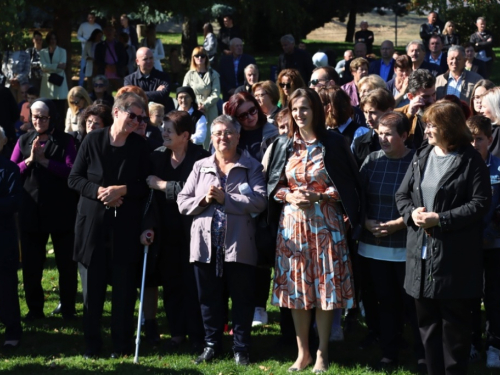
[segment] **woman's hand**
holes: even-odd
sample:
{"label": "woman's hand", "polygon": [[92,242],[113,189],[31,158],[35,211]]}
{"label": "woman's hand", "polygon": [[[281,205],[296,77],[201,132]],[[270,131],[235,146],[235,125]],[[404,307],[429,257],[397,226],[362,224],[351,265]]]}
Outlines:
{"label": "woman's hand", "polygon": [[426,229],[439,225],[439,215],[434,212],[426,212],[426,207],[417,207],[412,213],[412,218],[416,226]]}
{"label": "woman's hand", "polygon": [[[98,192],[97,198],[105,204],[110,206],[115,207],[121,197],[126,194],[126,186],[111,186],[107,187],[99,187]],[[112,206],[112,204],[116,204],[114,205]]]}
{"label": "woman's hand", "polygon": [[163,180],[162,180],[156,176],[152,175],[151,175],[147,177],[146,181],[149,187],[152,189],[163,191],[165,191],[167,186],[167,182]]}
{"label": "woman's hand", "polygon": [[310,207],[315,202],[319,201],[318,193],[301,190],[297,190],[292,193],[288,193],[285,198],[286,202],[290,203],[295,207],[304,210]]}
{"label": "woman's hand", "polygon": [[214,200],[218,202],[219,204],[223,205],[225,200],[225,194],[223,190],[222,189],[212,185],[213,186],[210,186],[209,190],[205,198],[205,201],[209,204]]}
{"label": "woman's hand", "polygon": [[149,246],[154,240],[154,232],[152,229],[148,229],[144,231],[143,231],[140,237],[140,241],[142,245],[147,246]]}

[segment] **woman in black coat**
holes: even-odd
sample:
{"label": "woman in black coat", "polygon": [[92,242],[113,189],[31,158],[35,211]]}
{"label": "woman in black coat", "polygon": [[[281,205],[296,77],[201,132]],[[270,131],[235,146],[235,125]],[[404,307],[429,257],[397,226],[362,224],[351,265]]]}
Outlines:
{"label": "woman in black coat", "polygon": [[142,99],[134,93],[126,93],[116,98],[112,111],[114,121],[112,126],[94,130],[85,137],[68,180],[69,186],[81,194],[78,206],[78,214],[75,229],[75,243],[74,260],[77,261],[82,283],[84,306],[84,334],[87,348],[84,357],[93,357],[98,355],[102,347],[101,328],[101,320],[107,284],[111,284],[113,288],[112,296],[111,325],[113,348],[112,358],[131,353],[133,344],[133,315],[136,298],[136,277],[142,253],[139,240],[145,201],[148,191],[145,180],[148,174],[149,156],[147,141],[133,131],[146,119],[145,112],[146,108]]}
{"label": "woman in black coat", "polygon": [[[15,224],[14,215],[19,209],[22,195],[22,186],[19,169],[14,163],[10,161],[0,154],[0,237],[2,243],[0,247],[0,321],[5,327],[5,337],[4,348],[13,347],[17,347],[20,341],[22,332],[20,310],[18,294],[18,282],[17,271],[19,264],[19,250],[16,226]],[[2,128],[0,126],[0,153],[8,140]]]}
{"label": "woman in black coat", "polygon": [[482,218],[488,211],[491,200],[491,189],[488,170],[480,155],[470,144],[472,137],[466,126],[463,112],[456,104],[448,102],[437,102],[425,112],[423,119],[427,126],[425,132],[430,143],[417,151],[396,195],[397,206],[408,228],[405,288],[407,293],[415,299],[419,327],[424,346],[429,374],[466,374],[471,344],[471,300],[481,297],[482,285]]}
{"label": "woman in black coat", "polygon": [[[152,272],[155,285],[163,285],[163,299],[171,335],[171,339],[168,345],[170,349],[176,349],[188,334],[194,351],[203,348],[204,331],[193,268],[193,264],[189,262],[190,240],[190,232],[192,220],[192,216],[181,215],[176,202],[178,194],[182,189],[193,168],[195,162],[211,155],[208,151],[190,141],[195,127],[190,114],[184,111],[172,111],[165,117],[163,134],[164,144],[150,155],[151,163],[151,174],[147,179],[148,186],[154,190],[154,200],[145,217],[143,228],[148,228],[143,234],[143,243],[148,244],[145,237],[145,232],[153,232],[154,245],[156,260]],[[146,316],[146,329],[152,324]]]}

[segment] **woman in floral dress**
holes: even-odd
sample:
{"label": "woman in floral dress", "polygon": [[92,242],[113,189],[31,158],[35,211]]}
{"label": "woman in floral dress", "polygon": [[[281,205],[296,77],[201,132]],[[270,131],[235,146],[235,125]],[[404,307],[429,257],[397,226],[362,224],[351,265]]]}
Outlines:
{"label": "woman in floral dress", "polygon": [[301,371],[314,361],[309,351],[308,336],[312,309],[316,308],[316,320],[319,337],[319,346],[313,372],[322,373],[328,369],[328,341],[334,309],[353,307],[354,293],[351,266],[346,238],[346,223],[352,226],[354,235],[359,232],[361,185],[355,162],[342,136],[326,129],[323,109],[318,94],[312,89],[298,89],[291,96],[288,107],[292,115],[288,137],[281,136],[273,149],[268,174],[269,210],[270,223],[278,223],[278,231],[275,274],[272,303],[278,306],[292,309],[298,347],[298,358],[288,371]]}

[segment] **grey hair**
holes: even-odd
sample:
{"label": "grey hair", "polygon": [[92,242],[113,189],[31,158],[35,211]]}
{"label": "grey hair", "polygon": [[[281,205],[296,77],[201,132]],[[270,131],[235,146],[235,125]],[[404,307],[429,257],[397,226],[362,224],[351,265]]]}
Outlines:
{"label": "grey hair", "polygon": [[212,125],[211,123],[210,130],[212,131],[214,125],[219,124],[230,125],[234,127],[237,133],[240,133],[241,129],[241,125],[240,124],[235,117],[226,114],[222,114],[213,120]]}
{"label": "grey hair", "polygon": [[477,24],[479,21],[483,21],[486,22],[485,18],[483,17],[478,17],[476,21]]}
{"label": "grey hair", "polygon": [[241,40],[243,39],[238,38],[234,37],[236,38],[232,38],[230,41],[229,45],[232,46],[238,41],[244,42]]}
{"label": "grey hair", "polygon": [[103,82],[105,86],[109,86],[109,81],[105,75],[96,75],[92,80],[93,84],[95,84],[99,81],[103,81]]}
{"label": "grey hair", "polygon": [[448,55],[451,52],[455,52],[457,51],[461,53],[464,58],[465,56],[465,48],[463,46],[459,45],[452,45],[448,50]]}
{"label": "grey hair", "polygon": [[413,40],[408,43],[406,47],[406,51],[408,54],[408,51],[411,45],[417,44],[422,52],[425,52],[425,47],[421,40]]}
{"label": "grey hair", "polygon": [[286,42],[293,43],[294,45],[295,41],[294,37],[290,34],[287,34],[285,35],[280,38],[280,42]]}
{"label": "grey hair", "polygon": [[259,72],[258,68],[256,64],[250,64],[245,67],[244,72],[246,74],[248,70],[253,69],[258,73],[259,73]]}
{"label": "grey hair", "polygon": [[139,108],[146,112],[147,110],[146,105],[143,99],[138,95],[132,92],[126,92],[116,97],[113,107],[113,110],[118,109],[122,111],[127,111],[130,107],[134,106]]}
{"label": "grey hair", "polygon": [[36,101],[30,106],[31,111],[36,110],[44,110],[50,113],[50,108],[42,101]]}

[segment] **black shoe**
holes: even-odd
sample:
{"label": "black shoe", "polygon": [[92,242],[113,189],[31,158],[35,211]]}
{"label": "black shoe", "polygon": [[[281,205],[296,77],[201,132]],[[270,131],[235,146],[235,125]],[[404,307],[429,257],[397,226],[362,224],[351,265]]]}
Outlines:
{"label": "black shoe", "polygon": [[250,365],[250,363],[249,354],[246,352],[235,352],[234,355],[235,360],[236,364],[242,366],[246,366]]}
{"label": "black shoe", "polygon": [[145,320],[145,338],[148,343],[152,345],[156,345],[161,341],[160,336],[158,330],[158,324],[156,319],[147,319],[149,320]]}
{"label": "black shoe", "polygon": [[46,317],[45,316],[43,312],[42,313],[38,313],[31,311],[30,311],[25,315],[24,320],[25,321],[33,321],[38,319],[42,319]]}
{"label": "black shoe", "polygon": [[202,354],[198,357],[195,359],[194,363],[196,364],[200,364],[204,362],[209,362],[213,360],[216,356],[216,353],[214,349],[210,347],[205,347]]}
{"label": "black shoe", "polygon": [[366,337],[359,343],[359,348],[362,349],[366,349],[370,347],[379,342],[379,337],[375,332],[371,331],[370,331]]}
{"label": "black shoe", "polygon": [[52,316],[57,315],[62,313],[62,306],[60,302],[59,302],[58,306],[53,310],[51,314]]}

